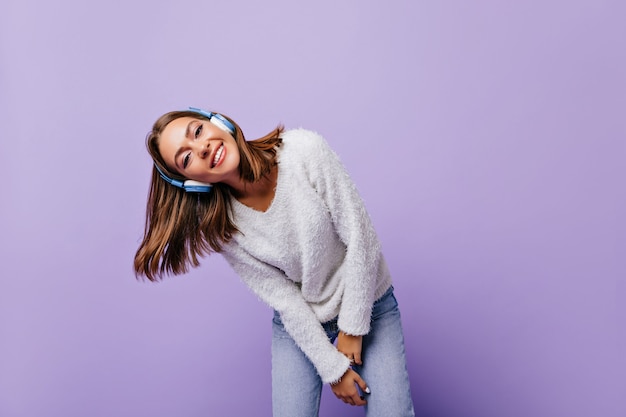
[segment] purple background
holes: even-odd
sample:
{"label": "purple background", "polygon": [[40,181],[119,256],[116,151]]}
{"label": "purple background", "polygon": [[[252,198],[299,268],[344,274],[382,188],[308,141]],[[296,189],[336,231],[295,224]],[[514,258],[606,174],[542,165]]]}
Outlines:
{"label": "purple background", "polygon": [[[224,112],[237,120],[250,139],[264,134],[279,122],[319,130],[339,153],[361,191],[382,240],[403,314],[413,394],[418,417],[585,416],[622,417],[626,415],[626,223],[625,160],[626,152],[626,8],[622,1],[329,1],[115,1],[111,2],[3,0],[0,9],[0,171],[2,178],[0,257],[0,417],[82,416],[270,416],[270,311],[249,292],[218,255],[206,260],[200,270],[156,284],[135,281],[131,264],[142,232],[150,166],[143,140],[152,122],[163,112],[193,105]],[[363,412],[338,402],[325,388],[321,416],[359,416]]]}

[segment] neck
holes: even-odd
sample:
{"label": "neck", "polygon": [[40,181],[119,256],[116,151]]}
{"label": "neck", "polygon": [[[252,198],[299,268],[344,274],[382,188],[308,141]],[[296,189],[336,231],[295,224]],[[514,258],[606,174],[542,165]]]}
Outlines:
{"label": "neck", "polygon": [[232,195],[243,204],[261,211],[265,211],[271,204],[273,200],[277,183],[277,177],[278,171],[275,165],[270,172],[259,180],[253,183],[247,182],[240,179],[233,181],[227,184],[232,188]]}

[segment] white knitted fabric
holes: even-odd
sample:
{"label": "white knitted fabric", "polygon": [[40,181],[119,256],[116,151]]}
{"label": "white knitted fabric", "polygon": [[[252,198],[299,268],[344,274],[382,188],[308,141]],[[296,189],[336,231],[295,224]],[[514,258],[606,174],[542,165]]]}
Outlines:
{"label": "white knitted fabric", "polygon": [[349,361],[329,341],[320,323],[328,321],[338,316],[338,327],[350,335],[366,335],[370,329],[372,304],[391,286],[391,278],[380,248],[379,242],[363,203],[353,183],[339,159],[319,134],[302,129],[283,132],[283,145],[279,148],[277,188],[273,202],[266,212],[256,211],[233,199],[234,222],[240,231],[223,249],[223,255],[246,284],[266,303],[279,312],[286,330],[314,365],[324,383],[336,382],[349,367]]}

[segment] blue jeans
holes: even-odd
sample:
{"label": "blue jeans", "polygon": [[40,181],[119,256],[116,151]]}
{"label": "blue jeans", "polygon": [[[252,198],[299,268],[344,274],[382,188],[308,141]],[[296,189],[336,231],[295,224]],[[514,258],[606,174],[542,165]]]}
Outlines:
{"label": "blue jeans", "polygon": [[[393,286],[386,293],[376,301],[373,307],[370,333],[363,337],[362,357],[363,365],[354,367],[355,371],[364,379],[370,388],[372,394],[366,395],[365,414],[370,417],[396,417],[415,416],[411,397],[400,316],[397,301],[393,294]],[[279,314],[275,312],[273,322],[272,355],[272,400],[274,417],[318,417],[322,386],[322,382],[313,365],[295,343],[283,327]],[[330,340],[333,343],[338,335],[337,319],[322,324]]]}

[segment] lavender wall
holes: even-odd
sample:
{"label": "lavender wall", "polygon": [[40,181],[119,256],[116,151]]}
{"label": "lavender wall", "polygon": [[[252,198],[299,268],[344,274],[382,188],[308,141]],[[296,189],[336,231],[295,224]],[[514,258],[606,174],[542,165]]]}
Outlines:
{"label": "lavender wall", "polygon": [[[403,312],[416,414],[435,417],[626,416],[626,307],[625,252],[626,60],[625,8],[622,1],[331,1],[112,1],[108,2],[3,0],[0,10],[0,170],[2,177],[0,256],[0,417],[209,416],[270,416],[270,311],[251,295],[218,256],[209,258],[200,270],[156,284],[136,282],[130,265],[141,234],[150,166],[142,138],[160,113],[190,105],[220,110],[234,117],[252,139],[282,122],[289,127],[305,126],[320,131],[340,154],[361,191],[383,242]],[[363,411],[342,405],[325,389],[322,416],[359,416]]]}

